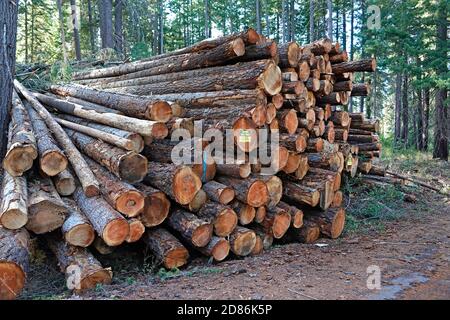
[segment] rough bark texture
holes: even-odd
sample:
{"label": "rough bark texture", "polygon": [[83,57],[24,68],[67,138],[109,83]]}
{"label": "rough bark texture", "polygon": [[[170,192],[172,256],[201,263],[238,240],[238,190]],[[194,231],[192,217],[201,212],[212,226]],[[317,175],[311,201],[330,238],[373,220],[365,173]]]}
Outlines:
{"label": "rough bark texture", "polygon": [[189,253],[187,249],[179,242],[177,238],[164,228],[153,228],[151,229],[147,229],[142,239],[148,248],[155,256],[158,260],[165,268],[170,270],[175,268],[179,268],[187,263],[189,257]]}
{"label": "rough bark texture", "polygon": [[177,209],[172,212],[169,217],[167,221],[168,225],[173,229],[180,233],[181,236],[187,241],[193,245],[197,247],[203,247],[207,245],[211,239],[213,231],[213,225],[205,220],[199,218],[193,214],[183,210]]}
{"label": "rough bark texture", "polygon": [[268,203],[269,199],[269,193],[266,184],[261,180],[257,178],[236,179],[225,176],[220,176],[216,177],[217,181],[222,183],[235,189],[236,198],[241,201],[251,206],[255,207],[259,207],[264,205]]}
{"label": "rough bark texture", "polygon": [[243,225],[247,225],[254,221],[254,220],[256,216],[256,212],[255,208],[237,200],[234,200],[234,201],[230,203],[230,207],[234,210],[237,215],[240,224]]}
{"label": "rough bark texture", "polygon": [[305,217],[305,221],[311,221],[320,227],[321,234],[322,234],[333,239],[335,239],[340,236],[343,230],[345,223],[345,210],[342,208],[331,208],[326,211],[309,212]]}
{"label": "rough bark texture", "polygon": [[376,68],[376,61],[374,57],[370,59],[358,60],[354,61],[344,62],[332,65],[332,72],[336,74],[340,74],[348,72],[374,72]]}
{"label": "rough bark texture", "polygon": [[0,300],[14,300],[20,293],[25,284],[27,274],[29,267],[29,234],[25,229],[11,230],[6,229],[0,226]]}
{"label": "rough bark texture", "polygon": [[3,174],[3,178],[0,196],[0,225],[8,229],[18,229],[24,226],[28,220],[28,199],[27,182],[26,177],[22,176],[16,177],[11,176],[6,170]]}
{"label": "rough bark texture", "polygon": [[63,199],[65,205],[68,210],[67,218],[65,219],[64,223],[61,228],[61,231],[66,242],[74,246],[81,247],[87,247],[91,245],[95,238],[95,232],[91,224],[88,219],[79,209],[74,201],[68,198]]}
{"label": "rough bark texture", "polygon": [[313,207],[317,205],[320,199],[320,192],[315,188],[313,188],[296,183],[287,179],[283,180],[283,194],[284,198],[297,203],[302,204],[307,204]]}
{"label": "rough bark texture", "polygon": [[217,236],[224,237],[228,236],[235,228],[238,222],[238,218],[235,212],[229,207],[213,201],[209,201],[204,204],[196,214],[199,217],[203,220],[208,221],[213,224],[214,228],[214,232]]}
{"label": "rough bark texture", "polygon": [[197,248],[201,253],[207,256],[212,257],[213,257],[215,261],[222,261],[228,256],[230,249],[230,245],[227,239],[222,237],[213,236],[210,241],[205,247]]}
{"label": "rough bark texture", "polygon": [[95,197],[87,198],[80,188],[77,188],[73,197],[79,207],[89,220],[97,233],[104,241],[109,246],[117,246],[123,243],[129,235],[129,226],[127,220],[110,206],[102,197]]}
{"label": "rough bark texture", "polygon": [[9,125],[7,151],[4,159],[3,160],[3,167],[10,175],[19,176],[32,167],[33,161],[38,156],[38,152],[31,122],[28,113],[22,103],[15,91],[13,91],[13,95],[11,115],[11,121]]}
{"label": "rough bark texture", "polygon": [[148,170],[148,162],[146,158],[132,151],[127,151],[108,144],[102,141],[72,130],[67,128],[65,130],[68,135],[82,152],[100,164],[104,166],[118,177],[128,182],[133,183],[141,181],[144,177]]}
{"label": "rough bark texture", "polygon": [[210,181],[202,186],[208,196],[208,198],[214,201],[225,205],[232,201],[234,199],[235,195],[233,188],[227,186],[220,183],[216,181]]}

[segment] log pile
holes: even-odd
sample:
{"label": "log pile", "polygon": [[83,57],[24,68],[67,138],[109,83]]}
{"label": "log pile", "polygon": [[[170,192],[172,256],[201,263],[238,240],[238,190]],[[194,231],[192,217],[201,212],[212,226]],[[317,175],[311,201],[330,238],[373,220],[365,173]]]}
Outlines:
{"label": "log pile", "polygon": [[[192,255],[201,254],[222,262],[228,255],[243,256],[260,254],[276,241],[314,242],[321,236],[337,238],[343,230],[345,218],[340,187],[343,174],[355,174],[366,169],[362,164],[379,155],[377,123],[345,111],[350,97],[368,95],[367,85],[353,83],[353,72],[375,71],[375,60],[348,61],[347,53],[326,38],[304,46],[296,43],[278,44],[249,29],[238,34],[205,40],[187,48],[138,61],[75,73],[74,83],[53,86],[45,93],[30,92],[16,80],[7,158],[2,162],[5,169],[2,188],[0,241],[10,241],[12,257],[0,250],[0,266],[18,277],[15,292],[19,292],[25,278],[27,254],[17,242],[19,232],[44,235],[66,276],[77,267],[83,276],[76,289],[81,290],[94,287],[98,283],[110,283],[112,274],[90,253],[107,254],[122,243],[142,241],[163,266],[170,269],[184,266]],[[218,133],[230,134],[232,163],[229,151],[215,145]],[[5,293],[0,280],[0,298],[11,298],[11,293]],[[359,155],[365,156],[358,164]]]}

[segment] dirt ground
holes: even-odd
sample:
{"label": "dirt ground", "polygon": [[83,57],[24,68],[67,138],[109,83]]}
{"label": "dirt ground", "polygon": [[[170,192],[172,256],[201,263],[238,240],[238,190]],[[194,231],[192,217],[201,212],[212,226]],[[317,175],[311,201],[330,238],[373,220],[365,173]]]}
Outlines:
{"label": "dirt ground", "polygon": [[[406,217],[385,224],[383,230],[362,231],[345,234],[338,240],[321,239],[315,244],[300,244],[276,245],[259,256],[236,259],[214,264],[201,257],[194,258],[189,267],[177,272],[156,272],[151,261],[146,260],[141,247],[133,246],[119,250],[107,257],[99,257],[104,265],[112,265],[115,277],[112,285],[102,286],[81,295],[73,295],[64,288],[64,277],[56,268],[56,262],[47,254],[34,264],[27,287],[20,298],[25,299],[299,299],[450,299],[450,207],[448,200],[430,193],[426,195],[432,210],[417,212],[412,205],[411,210]],[[366,284],[368,276],[367,270],[368,266],[379,266],[381,274],[381,289],[368,289]]]}

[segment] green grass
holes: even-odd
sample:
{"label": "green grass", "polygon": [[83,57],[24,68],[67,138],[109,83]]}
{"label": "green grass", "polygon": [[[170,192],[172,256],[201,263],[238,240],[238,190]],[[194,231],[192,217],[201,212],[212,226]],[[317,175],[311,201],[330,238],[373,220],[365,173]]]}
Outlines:
{"label": "green grass", "polygon": [[171,270],[168,270],[164,268],[161,268],[156,275],[161,281],[164,281],[170,279],[182,277],[190,277],[199,274],[214,274],[223,272],[223,270],[219,268],[203,267],[196,267],[190,270],[182,271],[176,268]]}

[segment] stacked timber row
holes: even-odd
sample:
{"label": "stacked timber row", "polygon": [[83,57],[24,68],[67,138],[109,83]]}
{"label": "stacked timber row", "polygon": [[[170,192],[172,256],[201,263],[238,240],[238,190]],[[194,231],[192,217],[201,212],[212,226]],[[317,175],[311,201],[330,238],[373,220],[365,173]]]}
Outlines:
{"label": "stacked timber row", "polygon": [[[189,47],[143,60],[101,69],[84,71],[74,74],[75,83],[52,86],[47,93],[30,92],[16,80],[7,154],[3,162],[4,173],[0,211],[0,242],[7,241],[12,248],[0,253],[0,273],[14,277],[18,294],[25,281],[28,257],[26,242],[17,240],[29,232],[44,237],[57,258],[62,271],[68,274],[74,265],[83,272],[79,291],[111,280],[111,271],[103,266],[91,253],[108,254],[121,244],[142,241],[166,269],[184,266],[195,252],[222,262],[228,255],[243,256],[259,254],[270,247],[274,240],[311,243],[321,236],[337,238],[343,230],[345,218],[340,187],[343,173],[357,174],[359,144],[349,139],[353,116],[343,110],[357,85],[352,82],[354,72],[375,70],[375,60],[349,61],[344,51],[326,39],[302,46],[295,43],[277,44],[249,29],[241,33],[202,41]],[[214,144],[210,135],[201,136],[208,128],[223,133],[231,129],[233,153],[244,155],[239,161],[228,162],[209,152]],[[279,133],[279,145],[268,145],[259,143]],[[0,298],[11,298],[11,292],[6,293],[0,280]],[[363,118],[358,129],[370,131]],[[175,161],[172,155],[181,153],[183,158]],[[200,123],[200,136],[192,135]],[[354,95],[364,95],[364,89],[358,89]],[[268,135],[259,134],[266,128]],[[264,156],[269,151],[269,162]]]}

